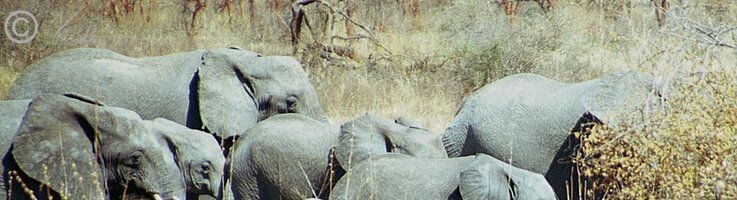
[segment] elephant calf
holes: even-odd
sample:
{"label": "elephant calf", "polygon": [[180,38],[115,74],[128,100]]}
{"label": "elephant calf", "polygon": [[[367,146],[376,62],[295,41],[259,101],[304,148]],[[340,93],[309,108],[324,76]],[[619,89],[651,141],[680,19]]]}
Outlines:
{"label": "elephant calf", "polygon": [[[32,100],[0,101],[0,130],[2,134],[3,172],[3,183],[13,183],[2,187],[2,198],[21,199],[29,198],[17,181],[23,180],[36,198],[45,199],[49,197],[59,198],[61,196],[71,199],[117,199],[123,196],[130,198],[154,197],[170,199],[183,199],[188,194],[202,194],[218,196],[225,161],[216,140],[208,133],[188,129],[183,126],[164,119],[143,120],[135,113],[125,109],[106,106],[100,106],[99,102],[76,95],[42,95]],[[4,195],[7,189],[10,196]]]}
{"label": "elephant calf", "polygon": [[333,164],[330,154],[332,148],[338,141],[338,127],[333,126],[300,114],[279,114],[260,122],[254,127],[242,135],[235,143],[233,150],[229,155],[231,171],[231,178],[227,188],[232,190],[234,199],[303,199],[307,197],[325,198],[329,193],[329,188],[339,179],[342,174],[337,166]]}
{"label": "elephant calf", "polygon": [[[439,137],[428,137],[419,129],[406,126],[372,115],[365,115],[345,124],[339,128],[299,114],[281,114],[269,118],[259,123],[238,139],[229,158],[232,168],[230,185],[235,199],[303,199],[307,197],[327,198],[333,185],[341,178],[346,169],[350,169],[351,163],[366,159],[371,152],[384,153],[388,151],[429,158],[445,158],[446,155]],[[353,146],[344,145],[336,147],[340,138],[355,137],[356,141],[370,141],[357,143]],[[343,166],[339,166],[335,159],[346,159]],[[407,140],[411,134],[417,140]],[[330,151],[335,148],[335,155]],[[389,142],[391,147],[387,148]]]}
{"label": "elephant calf", "polygon": [[484,154],[454,158],[438,159],[430,159],[416,158],[401,154],[390,153],[377,156],[357,164],[336,184],[330,195],[330,199],[460,199],[532,199],[556,199],[555,193],[542,175],[517,168]]}
{"label": "elephant calf", "polygon": [[330,199],[444,199],[461,197],[468,199],[555,199],[555,195],[542,175],[519,169],[483,154],[458,158],[447,158],[440,137],[403,120],[397,120],[399,124],[371,115],[366,115],[341,126],[340,140],[335,149],[336,159],[347,172],[337,183],[330,194]]}

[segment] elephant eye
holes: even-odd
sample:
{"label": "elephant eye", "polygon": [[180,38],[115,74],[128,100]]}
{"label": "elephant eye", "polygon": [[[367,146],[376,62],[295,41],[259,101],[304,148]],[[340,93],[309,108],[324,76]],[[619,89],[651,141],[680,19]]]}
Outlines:
{"label": "elephant eye", "polygon": [[295,110],[297,106],[298,102],[296,98],[297,97],[290,97],[286,99],[287,109],[291,112]]}
{"label": "elephant eye", "polygon": [[201,168],[202,172],[206,174],[209,173],[210,169],[211,169],[210,164],[206,162],[207,163],[203,163],[201,166]]}
{"label": "elephant eye", "polygon": [[138,151],[134,153],[125,160],[123,164],[127,166],[132,168],[136,168],[140,166],[142,157],[143,156],[141,152],[139,151]]}

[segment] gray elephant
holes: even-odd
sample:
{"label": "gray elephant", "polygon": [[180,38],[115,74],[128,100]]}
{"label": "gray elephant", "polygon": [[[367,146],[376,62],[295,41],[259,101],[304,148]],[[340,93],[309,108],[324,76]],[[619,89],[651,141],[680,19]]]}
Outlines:
{"label": "gray elephant", "polygon": [[225,165],[225,159],[220,146],[211,134],[196,130],[190,129],[172,121],[162,118],[158,118],[154,120],[144,120],[143,122],[151,127],[154,132],[159,135],[159,144],[169,146],[173,152],[185,183],[187,195],[186,199],[196,199],[203,195],[219,198],[223,189],[223,180]]}
{"label": "gray elephant", "polygon": [[340,142],[335,148],[336,159],[346,171],[350,171],[354,164],[364,161],[375,155],[387,153],[395,153],[408,155],[417,158],[426,158],[430,159],[443,158],[447,158],[440,136],[431,134],[426,130],[409,121],[405,118],[400,118],[394,121],[389,120],[372,114],[366,114],[340,126],[341,127]]}
{"label": "gray elephant", "polygon": [[577,144],[574,137],[569,137],[571,132],[584,130],[583,125],[590,122],[617,124],[621,113],[632,114],[641,109],[648,108],[648,104],[659,94],[653,77],[647,74],[631,71],[621,71],[595,79],[578,83],[563,83],[533,74],[519,74],[506,77],[485,86],[468,96],[443,136],[443,141],[449,157],[472,155],[484,153],[509,163],[516,167],[544,174],[555,190],[559,198],[566,199],[566,180],[570,180],[571,164],[566,161]]}
{"label": "gray elephant", "polygon": [[[90,185],[74,185],[76,184],[105,183],[95,189],[108,189],[110,198],[122,198],[118,187],[122,187],[130,193],[125,197],[133,197],[144,195],[162,194],[150,192],[151,188],[165,189],[169,185],[176,188],[171,190],[186,190],[188,196],[200,194],[215,196],[219,194],[225,159],[216,140],[208,133],[189,129],[166,119],[142,120],[136,114],[124,109],[105,106],[96,106],[100,103],[78,95],[68,94],[64,96],[58,95],[42,96],[33,100],[31,110],[26,113],[30,100],[0,101],[0,123],[2,130],[2,141],[12,141],[17,129],[19,143],[15,144],[11,154],[8,150],[9,144],[2,146],[4,157],[3,164],[25,181],[31,180],[33,187],[37,187],[39,181],[49,185],[55,192],[50,194],[35,194],[39,197],[44,198],[49,195],[55,196],[61,193],[68,197],[76,197],[68,192],[62,192],[53,187],[60,185],[64,187],[82,189]],[[40,181],[35,163],[49,164],[41,174],[45,174],[60,167],[71,167],[87,164],[93,166],[75,171],[78,175],[91,173],[100,176],[102,172],[115,171],[119,177],[115,180],[126,181],[116,183],[96,181],[80,177],[79,182],[71,183],[60,180]],[[112,153],[119,158],[114,157],[102,165],[98,163],[79,163],[86,159],[91,159],[84,154],[84,141],[93,139],[94,134],[98,135],[96,148],[88,149],[93,151],[93,155],[100,156],[92,160],[105,159],[107,153]],[[64,150],[73,150],[70,156],[47,148],[38,150],[28,146],[34,144],[52,144],[63,140]],[[125,162],[125,156],[132,151],[131,157],[138,157],[140,169],[136,169]],[[34,160],[27,160],[26,156],[39,155],[46,155],[49,162]],[[50,159],[74,159],[60,166],[51,165]],[[24,193],[15,190],[11,192],[13,198],[25,198]],[[176,195],[163,195],[169,198],[185,198],[184,194],[178,191]],[[21,119],[27,115],[23,122],[24,126],[30,126],[31,130],[18,130],[21,125]],[[64,136],[55,136],[57,131],[70,131]],[[96,165],[107,169],[102,171],[92,171]],[[16,189],[18,185],[14,187],[2,187],[0,194],[11,188]],[[171,167],[175,167],[176,174],[169,174],[166,170],[172,171]],[[149,177],[153,177],[136,181],[135,177]],[[55,116],[43,116],[51,113],[60,113]],[[148,189],[136,189],[136,184]],[[53,134],[48,138],[42,137],[45,134]],[[73,140],[74,135],[83,137]],[[88,193],[82,193],[88,197],[93,197]],[[58,125],[64,128],[54,130]],[[7,177],[13,182],[13,177]]]}
{"label": "gray elephant", "polygon": [[439,136],[418,128],[412,127],[391,125],[384,120],[373,116],[367,116],[342,125],[341,139],[336,148],[336,157],[341,166],[351,166],[335,186],[330,195],[330,199],[481,199],[555,199],[555,195],[542,175],[519,169],[483,154],[458,158],[447,158]]}
{"label": "gray elephant", "polygon": [[185,186],[172,154],[167,147],[158,144],[158,138],[142,122],[138,115],[128,110],[114,107],[98,106],[92,101],[70,98],[59,95],[42,95],[31,102],[13,139],[12,145],[3,158],[4,174],[9,199],[44,199],[55,198],[82,199],[156,198],[174,199],[185,197]]}
{"label": "gray elephant", "polygon": [[[31,100],[8,100],[6,101],[0,101],[0,153],[1,151],[4,158],[4,156],[11,146],[14,136],[21,124],[28,107]],[[0,199],[7,199],[6,188],[6,181],[0,181]],[[4,165],[0,165],[0,172],[6,171]],[[3,178],[5,173],[0,174],[0,180],[4,180]]]}
{"label": "gray elephant", "polygon": [[231,180],[228,183],[235,199],[303,199],[309,197],[326,198],[333,183],[339,179],[342,174],[337,166],[332,161],[330,151],[338,139],[338,127],[298,114],[280,114],[269,118],[259,123],[240,137],[235,143],[233,152],[229,154]]}
{"label": "gray elephant", "polygon": [[236,48],[198,50],[153,57],[131,58],[105,49],[79,48],[60,52],[43,59],[31,65],[15,82],[7,94],[7,99],[29,99],[44,93],[59,93],[72,92],[96,99],[109,105],[126,108],[137,112],[145,119],[166,118],[191,128],[208,131],[221,138],[239,134],[253,126],[259,121],[278,113],[300,113],[322,121],[326,120],[317,96],[306,74],[299,63],[291,57],[275,56],[263,57],[256,53]]}

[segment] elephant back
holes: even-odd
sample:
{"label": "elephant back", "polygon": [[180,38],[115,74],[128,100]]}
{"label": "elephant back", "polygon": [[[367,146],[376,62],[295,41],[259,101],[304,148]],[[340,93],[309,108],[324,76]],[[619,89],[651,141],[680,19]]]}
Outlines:
{"label": "elephant back", "polygon": [[[234,146],[234,151],[230,155],[232,182],[230,187],[236,199],[257,196],[261,194],[270,197],[279,197],[289,199],[304,198],[300,195],[311,194],[313,190],[320,197],[326,196],[332,184],[331,180],[336,181],[340,178],[341,174],[331,169],[340,168],[330,160],[331,149],[337,142],[339,128],[300,114],[278,114],[262,121],[239,137]],[[244,191],[245,188],[252,188],[259,191]],[[258,184],[254,183],[258,180]]]}

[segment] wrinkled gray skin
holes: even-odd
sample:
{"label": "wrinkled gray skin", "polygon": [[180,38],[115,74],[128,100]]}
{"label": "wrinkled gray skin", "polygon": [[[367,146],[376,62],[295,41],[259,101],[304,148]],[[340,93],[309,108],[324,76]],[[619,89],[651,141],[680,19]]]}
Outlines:
{"label": "wrinkled gray skin", "polygon": [[341,127],[340,141],[335,148],[336,159],[346,171],[350,170],[354,164],[359,163],[376,155],[387,153],[396,153],[403,154],[418,158],[447,158],[441,139],[438,135],[434,135],[421,128],[406,126],[406,124],[411,124],[416,126],[416,124],[402,119],[396,120],[401,123],[405,121],[405,125],[371,114],[366,114],[358,118],[344,124]]}
{"label": "wrinkled gray skin", "polygon": [[534,74],[517,74],[496,81],[483,87],[469,96],[465,101],[443,136],[443,141],[449,157],[456,157],[484,153],[509,163],[516,167],[544,174],[562,200],[566,198],[564,181],[570,176],[570,168],[556,161],[569,155],[561,155],[560,150],[570,150],[571,148],[562,146],[578,122],[583,121],[584,113],[589,113],[605,123],[618,124],[617,117],[620,112],[628,114],[639,113],[638,109],[643,109],[657,95],[654,78],[647,74],[631,71],[626,71],[606,75],[601,78],[572,84],[563,83]]}
{"label": "wrinkled gray skin", "polygon": [[[59,95],[42,95],[32,101],[20,123],[10,149],[3,157],[3,175],[16,171],[18,175],[4,178],[13,184],[3,189],[11,188],[9,199],[26,199],[30,198],[21,188],[16,177],[20,178],[34,193],[38,199],[46,199],[51,196],[58,200],[60,194],[70,199],[119,199],[124,195],[128,198],[152,198],[157,195],[166,199],[181,198],[185,196],[185,186],[175,162],[173,153],[166,144],[161,145],[158,138],[136,113],[125,109],[95,105],[91,100],[71,98]],[[14,109],[14,116],[22,116],[15,111],[22,111],[22,102],[6,102],[2,103],[17,103],[19,109]],[[18,119],[3,118],[3,125],[9,120],[16,124]],[[44,187],[40,188],[41,184],[48,185],[49,191]],[[162,139],[171,142],[172,137]],[[4,137],[9,134],[5,131]]]}
{"label": "wrinkled gray skin", "polygon": [[231,171],[231,178],[228,184],[232,190],[234,199],[303,199],[316,196],[325,199],[333,183],[340,178],[340,171],[336,174],[330,173],[335,166],[329,157],[331,148],[337,143],[338,135],[338,127],[327,124],[299,114],[279,114],[271,117],[259,123],[239,138],[233,148],[233,152],[229,155]]}
{"label": "wrinkled gray skin", "polygon": [[[187,187],[187,198],[189,199],[194,195],[209,195],[214,197],[218,197],[221,186],[222,175],[224,169],[225,159],[220,150],[220,147],[216,140],[208,133],[190,129],[171,121],[164,119],[158,118],[152,121],[146,120],[141,122],[144,126],[151,127],[153,131],[156,135],[160,146],[164,146],[171,145],[169,150],[174,150],[177,164]],[[20,126],[29,104],[31,100],[9,100],[0,102],[0,146],[4,155],[7,151],[11,144],[13,137]],[[6,188],[3,182],[0,186],[0,196],[4,197]],[[0,165],[0,172],[4,169]],[[0,179],[2,179],[2,174],[0,174]]]}
{"label": "wrinkled gray skin", "polygon": [[447,158],[439,137],[414,125],[410,127],[404,125],[416,124],[401,118],[395,121],[402,124],[394,124],[390,121],[371,115],[366,115],[341,126],[341,139],[335,151],[336,157],[341,166],[348,171],[337,183],[330,194],[330,199],[459,199],[460,195],[465,199],[532,199],[555,199],[555,195],[543,176],[513,167],[486,155],[470,156],[459,158]]}
{"label": "wrinkled gray skin", "polygon": [[31,65],[14,83],[7,95],[7,99],[30,99],[44,93],[56,93],[73,92],[104,102],[108,105],[127,108],[140,114],[144,119],[165,118],[195,129],[206,130],[221,138],[242,133],[261,120],[278,113],[300,113],[325,122],[324,114],[314,90],[300,64],[291,57],[275,56],[262,57],[256,53],[236,48],[209,49],[178,53],[155,57],[132,58],[105,49],[79,48],[60,52],[43,59]]}
{"label": "wrinkled gray skin", "polygon": [[[0,101],[0,152],[2,152],[2,156],[5,157],[5,155],[8,151],[12,143],[14,137],[17,130],[20,126],[23,118],[29,105],[30,100],[8,100],[6,101]],[[6,190],[6,181],[2,181],[0,184],[0,199],[4,199],[7,197]],[[0,180],[5,180],[5,173],[1,173],[0,176]],[[5,166],[4,164],[0,166],[0,171],[5,172]]]}
{"label": "wrinkled gray skin", "polygon": [[355,165],[353,169],[340,179],[331,192],[330,199],[523,199],[556,199],[555,194],[542,175],[517,168],[484,154],[454,158],[436,159],[415,158],[407,155],[392,153],[374,156],[370,159]]}
{"label": "wrinkled gray skin", "polygon": [[[143,121],[148,125],[158,134],[162,136],[158,142],[162,145],[168,145],[175,150],[176,161],[186,185],[187,199],[195,199],[200,195],[208,195],[212,197],[220,197],[222,188],[222,180],[224,172],[225,160],[218,143],[210,134],[201,131],[190,129],[167,119],[159,118],[151,121]],[[167,141],[160,140],[165,138]]]}

